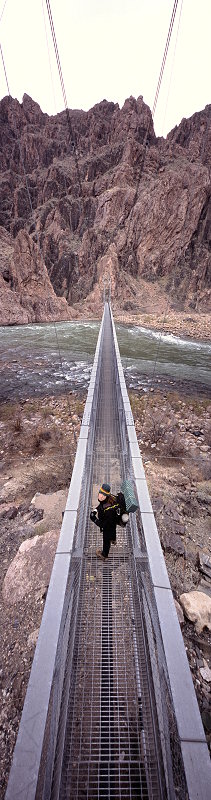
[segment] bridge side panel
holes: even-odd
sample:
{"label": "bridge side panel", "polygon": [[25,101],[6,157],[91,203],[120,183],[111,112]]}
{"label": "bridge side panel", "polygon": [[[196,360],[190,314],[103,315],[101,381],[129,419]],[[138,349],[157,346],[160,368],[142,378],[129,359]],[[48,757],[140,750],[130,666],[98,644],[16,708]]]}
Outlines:
{"label": "bridge side panel", "polygon": [[71,624],[74,630],[75,612],[80,585],[80,571],[81,567],[80,548],[77,557],[71,559],[73,546],[79,545],[80,521],[86,511],[84,507],[87,501],[87,492],[82,491],[85,470],[86,466],[86,486],[90,469],[90,453],[92,449],[95,428],[96,406],[98,394],[104,318],[103,314],[94,360],[89,387],[66,506],[40,629],[14,752],[5,800],[41,800],[50,796],[50,790],[55,751],[69,635]]}
{"label": "bridge side panel", "polygon": [[[134,555],[140,565],[143,552],[141,538],[143,537],[145,551],[147,555],[151,583],[159,621],[159,630],[157,636],[161,633],[166,675],[164,675],[163,686],[168,683],[172,703],[172,707],[176,722],[187,786],[189,800],[210,800],[211,794],[211,767],[207,745],[183,640],[167,572],[147,485],[145,473],[137,439],[131,407],[125,382],[111,307],[110,309],[116,361],[116,380],[119,397],[119,413],[121,421],[122,448],[124,453],[125,467],[125,477],[131,478],[134,484],[140,508],[140,532],[138,537],[135,518],[132,525],[134,533]],[[200,754],[200,760],[194,763],[196,753]],[[194,770],[190,767],[194,764]]]}

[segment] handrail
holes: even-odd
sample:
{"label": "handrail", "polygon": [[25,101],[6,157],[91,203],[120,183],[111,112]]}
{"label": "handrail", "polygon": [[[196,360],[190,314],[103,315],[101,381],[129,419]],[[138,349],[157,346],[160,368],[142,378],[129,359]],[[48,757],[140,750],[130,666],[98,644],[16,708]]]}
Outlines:
{"label": "handrail", "polygon": [[[172,701],[181,748],[189,800],[209,800],[211,791],[211,767],[210,758],[190,670],[180,626],[171,589],[149,493],[143,464],[136,434],[133,417],[125,381],[111,307],[110,311],[117,369],[117,381],[119,392],[119,407],[122,412],[121,429],[122,445],[127,447],[127,466],[126,477],[132,477],[139,503],[143,541],[147,556],[156,605]],[[143,552],[140,539],[135,529],[134,556],[138,560],[143,556]]]}
{"label": "handrail", "polygon": [[[72,553],[78,552],[75,546],[78,533],[80,518],[83,514],[86,501],[86,493],[81,492],[85,467],[87,462],[94,435],[97,397],[98,393],[104,319],[103,313],[83,417],[65,511],[42,619],[26,695],[11,767],[5,800],[15,800],[15,798],[34,800],[38,797],[48,796],[48,786],[50,786],[57,732],[67,650],[69,628],[74,598],[78,589],[74,582],[74,570],[70,571]],[[53,744],[50,750],[48,772],[47,777],[43,778],[43,753],[46,760],[47,742],[50,733]],[[59,675],[56,676],[58,656],[61,645],[63,649]],[[57,688],[52,689],[54,682]],[[52,704],[56,705],[52,712]]]}

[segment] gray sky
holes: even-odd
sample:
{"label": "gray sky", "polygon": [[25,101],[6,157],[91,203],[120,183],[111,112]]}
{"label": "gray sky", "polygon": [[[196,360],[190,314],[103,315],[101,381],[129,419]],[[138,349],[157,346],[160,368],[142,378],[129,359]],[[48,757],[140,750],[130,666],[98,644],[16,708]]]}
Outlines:
{"label": "gray sky", "polygon": [[[126,97],[143,95],[144,101],[152,108],[173,6],[173,0],[74,0],[50,0],[66,91],[68,107],[87,110],[102,99],[112,100],[122,106]],[[154,121],[156,135],[164,135],[184,118],[189,116],[211,102],[210,82],[211,68],[211,0],[179,0],[170,48]],[[64,106],[50,31],[45,0],[5,0],[0,0],[0,36],[11,95],[21,102],[23,94],[27,93],[40,104],[42,110],[50,114],[63,110]],[[0,68],[0,98],[6,95],[7,91],[2,62]],[[177,29],[181,11],[180,25]]]}

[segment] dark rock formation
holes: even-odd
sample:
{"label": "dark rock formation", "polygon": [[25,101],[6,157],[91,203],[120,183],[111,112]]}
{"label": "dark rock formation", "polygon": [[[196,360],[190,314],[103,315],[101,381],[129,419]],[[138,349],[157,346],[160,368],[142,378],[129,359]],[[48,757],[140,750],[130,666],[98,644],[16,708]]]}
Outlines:
{"label": "dark rock formation", "polygon": [[[120,305],[125,300],[134,307],[134,295],[142,279],[159,282],[186,307],[207,309],[210,296],[210,235],[211,106],[185,120],[168,135],[167,140],[155,137],[150,110],[141,97],[127,99],[121,110],[118,105],[104,100],[88,112],[69,111],[74,140],[70,141],[66,111],[50,118],[25,94],[22,104],[6,96],[0,103],[0,178],[1,182],[0,239],[1,323],[21,322],[71,318],[71,305],[88,296],[95,310],[101,297],[104,274],[110,274],[113,296]],[[74,151],[74,142],[77,148],[80,182]]]}
{"label": "dark rock formation", "polygon": [[23,324],[29,322],[44,322],[51,319],[58,320],[71,318],[71,312],[64,298],[58,298],[55,293],[39,249],[33,240],[25,230],[19,230],[12,249],[10,235],[1,227],[0,232],[0,253],[2,268],[0,276],[0,316],[1,324]]}

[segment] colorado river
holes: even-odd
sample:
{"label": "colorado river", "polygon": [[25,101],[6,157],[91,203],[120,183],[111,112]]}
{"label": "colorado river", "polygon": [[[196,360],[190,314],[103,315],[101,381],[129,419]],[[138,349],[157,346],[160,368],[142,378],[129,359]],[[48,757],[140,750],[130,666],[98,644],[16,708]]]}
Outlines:
{"label": "colorado river", "polygon": [[[86,389],[89,382],[100,323],[91,321],[85,322],[76,321],[53,324],[41,324],[6,327],[0,327],[0,373],[0,401],[21,399],[34,395],[52,394],[64,391],[65,385],[70,390]],[[211,344],[181,338],[168,334],[164,334],[137,326],[126,326],[117,324],[116,329],[126,381],[129,388],[139,388],[147,392],[155,379],[158,384],[164,380],[175,383],[186,381],[199,388],[211,386]]]}

